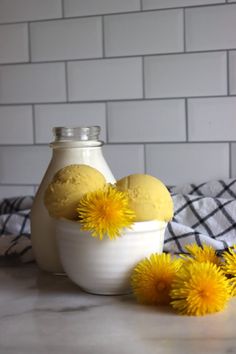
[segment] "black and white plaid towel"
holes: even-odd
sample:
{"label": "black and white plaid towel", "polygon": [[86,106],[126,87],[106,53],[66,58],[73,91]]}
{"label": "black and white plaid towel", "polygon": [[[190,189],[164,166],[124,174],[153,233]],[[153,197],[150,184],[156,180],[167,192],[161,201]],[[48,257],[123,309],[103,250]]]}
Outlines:
{"label": "black and white plaid towel", "polygon": [[[229,179],[225,180],[213,181],[200,184],[189,184],[179,187],[171,187],[170,189],[174,203],[174,219],[168,224],[165,234],[164,252],[179,253],[185,252],[184,245],[191,243],[196,243],[200,245],[204,243],[211,245],[220,252],[236,243],[236,179]],[[30,228],[29,215],[33,200],[33,197],[20,197],[0,200],[0,256],[6,256],[15,255],[19,256],[22,262],[28,262],[33,260],[30,237]]]}
{"label": "black and white plaid towel", "polygon": [[19,257],[22,262],[29,262],[33,260],[32,248],[30,238],[30,223],[29,216],[33,201],[33,196],[25,196],[23,197],[19,197],[4,199],[0,200],[0,257],[10,257],[15,256]]}
{"label": "black and white plaid towel", "polygon": [[174,187],[170,188],[174,204],[175,211],[173,220],[168,224],[165,237],[164,251],[174,253],[180,253],[185,252],[184,245],[195,242],[199,245],[205,243],[213,246],[216,250],[220,252],[236,243],[236,179],[228,179],[226,180],[212,181],[200,184],[188,184],[181,187]]}

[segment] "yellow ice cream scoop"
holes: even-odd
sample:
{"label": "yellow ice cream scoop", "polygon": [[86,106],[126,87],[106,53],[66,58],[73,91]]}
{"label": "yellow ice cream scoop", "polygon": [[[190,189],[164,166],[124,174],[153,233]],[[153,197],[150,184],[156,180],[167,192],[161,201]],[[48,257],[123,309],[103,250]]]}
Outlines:
{"label": "yellow ice cream scoop", "polygon": [[96,169],[90,166],[82,164],[72,164],[61,169],[54,175],[53,179],[46,189],[44,197],[44,203],[51,217],[64,218],[74,220],[78,218],[76,209],[80,200],[85,193],[92,192],[98,189],[103,188],[106,183],[105,177]]}
{"label": "yellow ice cream scoop", "polygon": [[129,207],[135,212],[136,216],[135,221],[144,221],[151,220],[168,221],[172,219],[173,215],[173,202],[170,194],[168,190],[164,184],[158,179],[150,175],[144,174],[132,174],[117,181],[116,184],[117,188],[121,191],[125,191],[128,193],[129,201]]}

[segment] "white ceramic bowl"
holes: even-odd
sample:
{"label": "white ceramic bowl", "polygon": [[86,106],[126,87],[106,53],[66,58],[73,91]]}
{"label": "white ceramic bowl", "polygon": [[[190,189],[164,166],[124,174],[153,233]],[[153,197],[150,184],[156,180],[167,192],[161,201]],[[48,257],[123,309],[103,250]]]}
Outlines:
{"label": "white ceramic bowl", "polygon": [[84,290],[90,293],[107,295],[128,293],[131,291],[130,286],[130,276],[133,269],[139,261],[147,257],[153,253],[163,253],[164,232],[166,227],[166,222],[153,221],[139,222],[134,223],[131,229],[124,229],[122,236],[112,241],[107,237],[102,240],[93,237],[87,232],[81,230],[79,223],[67,220],[56,220],[56,233],[60,256],[63,267],[69,278]]}

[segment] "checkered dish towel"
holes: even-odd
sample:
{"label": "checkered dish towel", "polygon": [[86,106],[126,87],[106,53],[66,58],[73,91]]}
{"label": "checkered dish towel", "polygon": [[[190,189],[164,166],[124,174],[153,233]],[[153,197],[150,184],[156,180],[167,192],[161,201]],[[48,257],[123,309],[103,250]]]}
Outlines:
{"label": "checkered dish towel", "polygon": [[167,227],[165,238],[164,251],[175,253],[180,253],[185,252],[184,245],[195,242],[199,245],[205,243],[210,245],[220,252],[236,243],[236,179],[228,179],[226,180],[212,181],[200,184],[187,184],[183,186],[170,188],[174,204],[174,217]]}
{"label": "checkered dish towel", "polygon": [[29,216],[33,201],[33,196],[26,196],[24,197],[19,197],[4,199],[0,200],[0,257],[8,257],[15,256],[19,257],[21,261],[25,263],[33,260],[33,258],[30,236],[30,223]]}
{"label": "checkered dish towel", "polygon": [[[174,253],[185,252],[184,245],[191,243],[196,243],[200,245],[206,243],[213,246],[216,250],[220,252],[236,243],[236,179],[229,179],[225,180],[213,181],[200,184],[187,184],[183,186],[170,188],[174,204],[174,217],[172,221],[168,223],[165,235],[164,251]],[[33,200],[33,197],[20,197],[0,200],[0,256],[6,256],[15,255],[19,256],[22,262],[28,262],[33,260],[30,237],[30,228],[29,215]]]}

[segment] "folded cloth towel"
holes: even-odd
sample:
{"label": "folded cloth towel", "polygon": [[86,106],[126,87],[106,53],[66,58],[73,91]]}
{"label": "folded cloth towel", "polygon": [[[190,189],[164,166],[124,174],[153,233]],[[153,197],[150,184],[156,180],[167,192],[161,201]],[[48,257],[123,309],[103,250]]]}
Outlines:
{"label": "folded cloth towel", "polygon": [[34,259],[32,252],[32,249],[30,237],[30,219],[29,221],[30,210],[32,206],[33,200],[33,196],[26,196],[22,197],[8,198],[0,200],[0,256],[8,257],[17,256],[24,263],[33,261]]}
{"label": "folded cloth towel", "polygon": [[[185,252],[185,245],[192,243],[212,245],[219,253],[236,243],[236,179],[224,179],[226,180],[211,181],[199,184],[188,184],[181,186],[169,187],[171,192],[174,204],[174,216],[173,221],[169,222],[165,233],[164,248],[164,252],[181,253]],[[17,255],[22,262],[28,262],[33,260],[30,237],[30,228],[29,215],[33,200],[32,196],[27,196],[0,200],[0,256],[6,256]]]}
{"label": "folded cloth towel", "polygon": [[199,245],[205,243],[212,246],[220,252],[236,243],[236,179],[228,179],[226,180],[212,181],[199,184],[187,184],[181,187],[173,187],[170,189],[174,204],[174,219],[168,224],[165,235],[164,251],[174,253],[186,252],[184,248],[185,244],[196,243]]}

